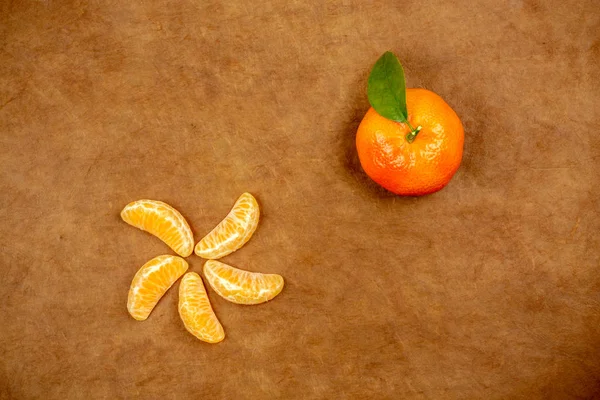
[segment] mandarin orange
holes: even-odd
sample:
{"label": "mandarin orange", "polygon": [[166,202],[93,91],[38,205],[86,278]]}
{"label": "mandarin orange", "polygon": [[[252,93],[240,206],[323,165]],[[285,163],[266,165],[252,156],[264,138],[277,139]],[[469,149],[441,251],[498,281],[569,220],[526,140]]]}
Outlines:
{"label": "mandarin orange", "polygon": [[435,192],[443,188],[451,179],[460,165],[463,151],[464,131],[460,119],[450,106],[439,95],[424,89],[406,89],[406,104],[408,111],[408,121],[410,125],[421,127],[417,134],[411,137],[411,130],[408,124],[387,119],[378,114],[374,108],[370,108],[359,126],[356,137],[356,145],[361,165],[369,177],[388,190],[399,195],[419,196]]}

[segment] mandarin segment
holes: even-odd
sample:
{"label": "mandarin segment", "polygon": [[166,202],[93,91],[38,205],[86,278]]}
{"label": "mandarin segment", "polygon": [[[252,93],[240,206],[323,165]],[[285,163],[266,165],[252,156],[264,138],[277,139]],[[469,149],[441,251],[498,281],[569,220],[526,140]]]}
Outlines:
{"label": "mandarin segment", "polygon": [[149,232],[163,241],[178,254],[183,257],[190,256],[193,250],[194,242],[192,232],[185,218],[175,209],[169,205],[163,202],[154,200],[139,200],[129,204],[122,210],[121,215],[122,219],[127,223],[142,230]]}
{"label": "mandarin segment", "polygon": [[186,329],[197,338],[208,343],[217,343],[223,340],[225,336],[223,328],[213,310],[210,303],[202,280],[198,274],[193,272],[189,272],[182,278],[179,289],[179,313]]}
{"label": "mandarin segment", "polygon": [[259,206],[255,198],[249,193],[243,193],[238,199],[229,213],[212,231],[199,241],[195,248],[195,253],[199,256],[206,259],[217,259],[227,255],[241,248],[250,238],[256,229],[258,224],[260,211]]}
{"label": "mandarin segment", "polygon": [[221,296],[229,301],[239,304],[251,305],[263,303],[272,299],[282,291],[284,284],[284,280],[282,276],[275,274],[267,274],[244,271],[221,262],[213,260],[208,260],[204,266],[204,274],[211,287]]}
{"label": "mandarin segment", "polygon": [[188,263],[180,257],[168,255],[162,255],[152,259],[146,263],[138,270],[133,279],[130,288],[128,298],[127,307],[130,314],[134,319],[141,321],[146,320],[158,302],[175,281],[184,274],[188,267]]}

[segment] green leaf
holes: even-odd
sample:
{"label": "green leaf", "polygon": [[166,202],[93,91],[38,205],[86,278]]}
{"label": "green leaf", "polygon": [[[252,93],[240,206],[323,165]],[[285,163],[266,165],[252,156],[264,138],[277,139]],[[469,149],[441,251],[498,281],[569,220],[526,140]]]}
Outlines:
{"label": "green leaf", "polygon": [[403,69],[398,59],[393,53],[388,51],[381,56],[374,65],[368,80],[368,98],[371,105],[377,113],[386,118],[399,122],[406,122],[408,116],[406,104],[406,87]]}

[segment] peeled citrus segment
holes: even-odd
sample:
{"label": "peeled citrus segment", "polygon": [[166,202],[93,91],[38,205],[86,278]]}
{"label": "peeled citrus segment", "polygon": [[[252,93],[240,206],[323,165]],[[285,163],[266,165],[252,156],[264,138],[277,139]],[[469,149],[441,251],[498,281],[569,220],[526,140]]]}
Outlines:
{"label": "peeled citrus segment", "polygon": [[153,309],[160,299],[179,277],[184,274],[188,267],[188,263],[180,257],[168,255],[163,255],[154,258],[142,266],[135,275],[130,287],[127,306],[129,312],[134,319],[142,321],[148,318]]}
{"label": "peeled citrus segment", "polygon": [[182,278],[179,289],[179,313],[186,329],[194,336],[203,341],[210,343],[217,343],[223,340],[225,336],[223,328],[212,309],[204,286],[202,280],[198,274],[193,272],[189,272]]}
{"label": "peeled citrus segment", "polygon": [[194,241],[192,232],[187,222],[181,214],[175,209],[164,202],[152,200],[139,200],[129,204],[122,210],[121,215],[122,219],[129,224],[152,234],[159,238],[178,254],[183,257],[189,256],[193,252]]}
{"label": "peeled citrus segment", "polygon": [[266,274],[250,272],[238,269],[218,261],[210,260],[204,264],[204,275],[213,289],[221,296],[229,301],[239,304],[259,304],[271,300],[282,291],[284,284],[284,280],[282,276],[275,274]]}
{"label": "peeled citrus segment", "polygon": [[241,248],[250,238],[256,229],[258,224],[260,211],[256,199],[249,193],[243,193],[238,199],[229,213],[219,224],[196,245],[195,252],[198,256],[208,259],[217,259],[227,255]]}

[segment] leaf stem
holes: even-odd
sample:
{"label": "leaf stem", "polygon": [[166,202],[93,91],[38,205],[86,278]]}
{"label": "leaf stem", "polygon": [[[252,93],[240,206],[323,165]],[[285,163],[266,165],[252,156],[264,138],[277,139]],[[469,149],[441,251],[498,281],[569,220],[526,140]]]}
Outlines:
{"label": "leaf stem", "polygon": [[417,135],[420,131],[423,128],[420,125],[415,128],[413,127],[407,119],[406,122],[410,129],[410,131],[406,136],[406,141],[407,139],[408,143],[412,143],[415,139]]}

